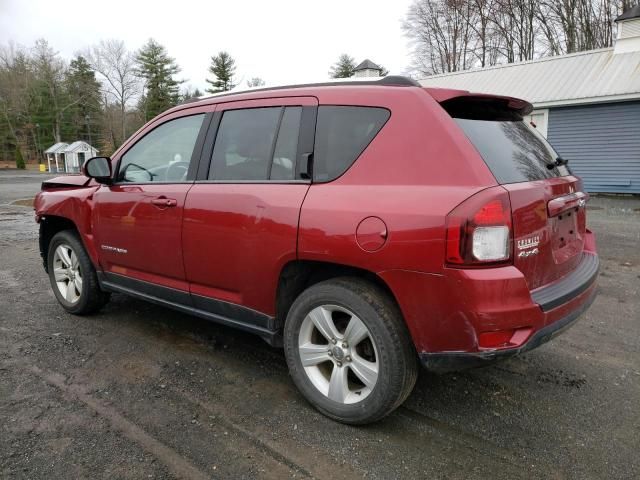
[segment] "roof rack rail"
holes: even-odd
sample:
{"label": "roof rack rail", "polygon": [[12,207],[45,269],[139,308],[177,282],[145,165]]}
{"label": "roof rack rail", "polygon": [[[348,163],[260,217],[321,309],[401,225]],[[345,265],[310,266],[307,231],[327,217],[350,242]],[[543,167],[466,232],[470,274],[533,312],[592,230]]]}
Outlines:
{"label": "roof rack rail", "polygon": [[356,78],[352,77],[344,79],[336,79],[331,81],[315,83],[296,84],[265,87],[252,88],[222,92],[205,96],[189,99],[182,102],[181,105],[208,99],[247,93],[277,90],[299,88],[314,87],[337,86],[365,86],[363,85],[377,86],[422,87],[418,82],[406,76],[393,75],[382,77],[360,77]]}

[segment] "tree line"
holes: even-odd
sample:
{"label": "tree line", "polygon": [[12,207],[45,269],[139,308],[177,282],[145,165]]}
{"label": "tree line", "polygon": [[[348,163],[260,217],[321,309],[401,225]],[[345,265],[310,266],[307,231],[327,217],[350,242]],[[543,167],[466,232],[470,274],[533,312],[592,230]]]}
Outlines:
{"label": "tree line", "polygon": [[414,0],[403,23],[403,28],[412,45],[412,69],[417,76],[423,76],[527,60],[613,46],[615,32],[614,19],[625,10],[629,9],[636,0]]}
{"label": "tree line", "polygon": [[[103,155],[109,155],[130,135],[147,121],[167,109],[181,102],[203,95],[199,90],[185,87],[185,80],[179,78],[180,68],[163,45],[152,39],[136,51],[129,51],[123,42],[118,40],[105,40],[83,50],[67,63],[44,39],[39,39],[31,49],[12,45],[0,46],[0,161],[12,161],[20,168],[24,168],[26,159],[37,159],[43,161],[43,151],[56,142],[83,140],[97,147]],[[222,51],[211,57],[206,93],[215,93],[232,89],[235,85],[235,61],[228,52]],[[260,86],[265,82],[257,76],[247,81],[250,86]]]}

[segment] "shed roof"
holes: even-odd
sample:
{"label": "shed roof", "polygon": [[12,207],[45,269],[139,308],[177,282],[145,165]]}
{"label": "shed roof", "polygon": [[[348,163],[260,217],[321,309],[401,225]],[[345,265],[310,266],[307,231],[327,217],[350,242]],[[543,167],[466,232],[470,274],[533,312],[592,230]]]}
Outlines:
{"label": "shed roof", "polygon": [[53,153],[62,153],[68,145],[67,143],[63,142],[58,142],[51,146],[43,152],[46,154]]}
{"label": "shed roof", "polygon": [[614,54],[614,48],[601,49],[491,67],[431,76],[419,81],[423,86],[470,90],[475,92],[505,95],[524,99],[532,103],[537,107],[605,102],[635,99],[640,99],[640,51]]}
{"label": "shed roof", "polygon": [[626,20],[634,18],[640,18],[640,2],[639,4],[632,8],[624,12],[619,16],[615,19],[616,22],[624,20]]}
{"label": "shed roof", "polygon": [[354,68],[354,71],[358,71],[366,69],[370,69],[381,70],[383,69],[381,67],[370,60],[366,59],[363,61],[358,65]]}
{"label": "shed roof", "polygon": [[64,150],[65,153],[72,153],[78,151],[84,151],[93,150],[97,152],[98,150],[93,147],[86,142],[82,141],[76,141],[71,144],[68,145]]}

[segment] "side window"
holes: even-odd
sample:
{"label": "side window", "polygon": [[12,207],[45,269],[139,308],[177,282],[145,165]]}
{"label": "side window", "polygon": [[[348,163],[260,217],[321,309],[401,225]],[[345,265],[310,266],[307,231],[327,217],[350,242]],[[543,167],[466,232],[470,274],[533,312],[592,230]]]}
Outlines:
{"label": "side window", "polygon": [[212,167],[209,173],[209,180],[294,180],[295,164],[302,107],[267,107],[224,111],[216,138],[212,158]]}
{"label": "side window", "polygon": [[159,126],[146,135],[125,153],[120,162],[118,177],[118,181],[123,182],[141,183],[158,182],[178,182],[186,180],[187,175],[194,147],[205,115],[199,114],[171,120]]}
{"label": "side window", "polygon": [[315,181],[324,182],[334,180],[345,172],[356,160],[385,124],[391,114],[387,109],[375,107],[337,106],[319,106],[318,111],[314,151],[313,176]]}
{"label": "side window", "polygon": [[275,180],[293,180],[295,173],[295,167],[301,118],[302,111],[302,107],[287,107],[284,112],[274,152],[273,163],[271,169],[270,179]]}

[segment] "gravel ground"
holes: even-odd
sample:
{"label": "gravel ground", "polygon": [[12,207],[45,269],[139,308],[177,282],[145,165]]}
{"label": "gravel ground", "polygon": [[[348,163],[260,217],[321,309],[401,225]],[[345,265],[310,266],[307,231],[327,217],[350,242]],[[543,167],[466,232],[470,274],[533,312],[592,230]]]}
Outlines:
{"label": "gravel ground", "polygon": [[8,204],[13,200],[34,195],[43,175],[0,171],[0,477],[34,479],[91,478],[365,478],[572,478],[640,478],[640,413],[640,199],[594,198],[590,204],[589,226],[596,232],[602,261],[599,296],[587,314],[570,330],[535,351],[488,368],[439,376],[422,372],[415,390],[404,406],[382,422],[363,428],[344,426],[322,417],[302,399],[289,379],[283,354],[255,337],[119,295],[98,315],[82,318],[66,314],[54,299],[38,256],[36,227],[31,208]]}

